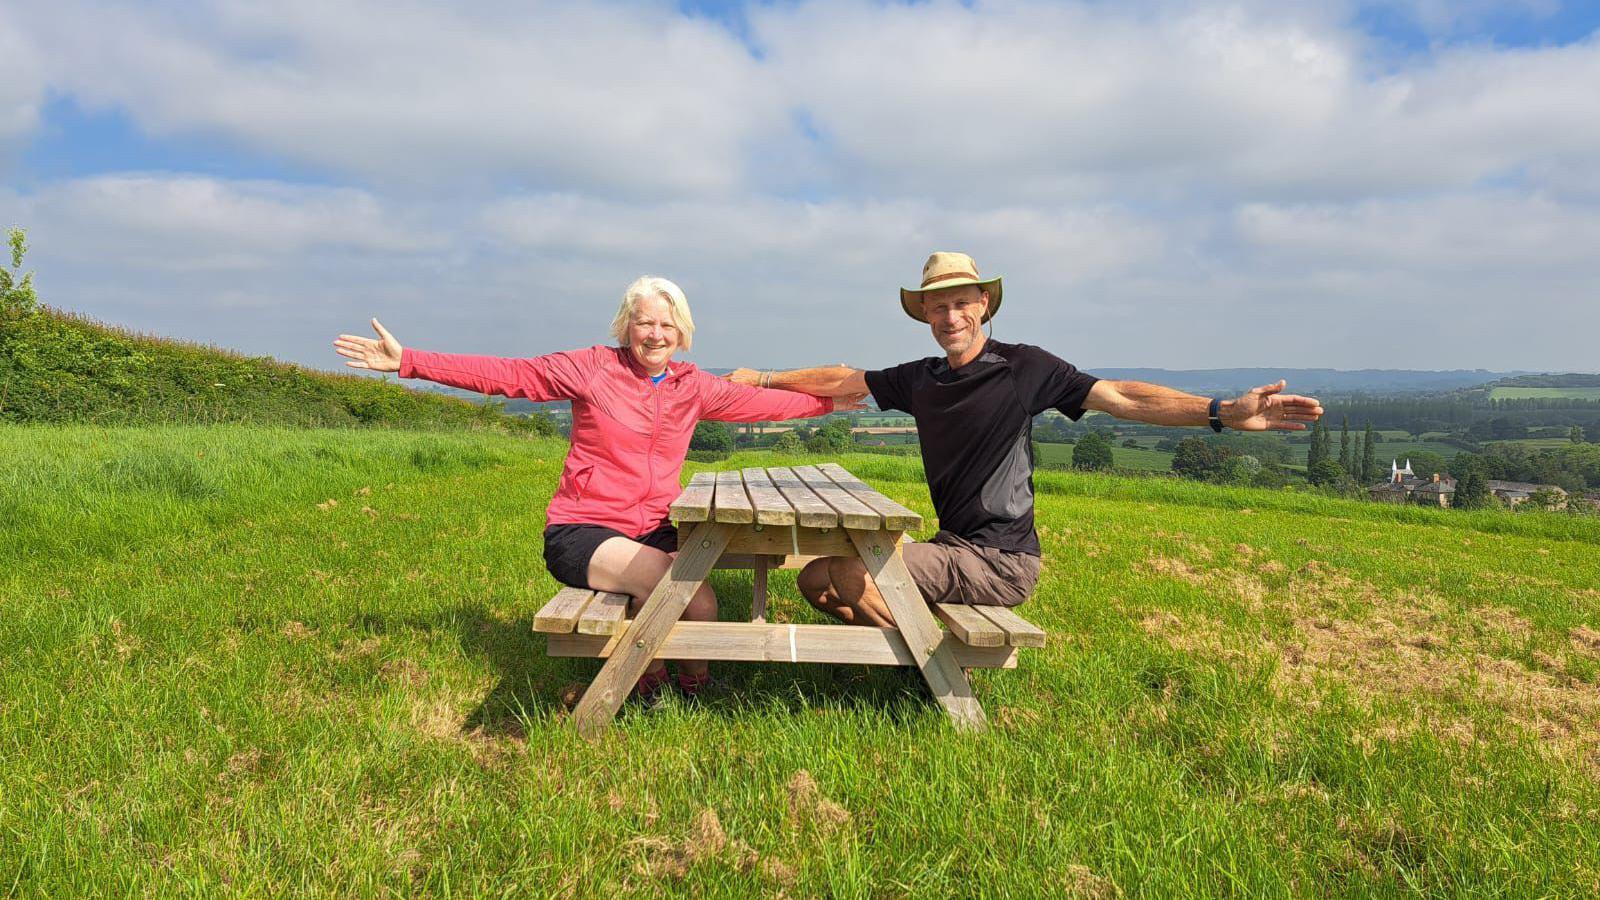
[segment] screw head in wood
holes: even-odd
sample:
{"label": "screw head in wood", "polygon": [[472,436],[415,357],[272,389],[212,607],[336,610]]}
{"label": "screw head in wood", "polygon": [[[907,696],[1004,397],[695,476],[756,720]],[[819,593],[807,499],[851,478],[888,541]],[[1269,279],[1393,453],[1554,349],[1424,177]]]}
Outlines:
{"label": "screw head in wood", "polygon": [[636,643],[636,647],[642,649],[646,646],[645,641],[639,639]]}
{"label": "screw head in wood", "polygon": [[702,548],[709,548],[711,545],[709,540],[703,540],[701,544]]}
{"label": "screw head in wood", "polygon": [[877,545],[872,546],[872,551],[875,556],[882,556],[883,552],[882,547]]}

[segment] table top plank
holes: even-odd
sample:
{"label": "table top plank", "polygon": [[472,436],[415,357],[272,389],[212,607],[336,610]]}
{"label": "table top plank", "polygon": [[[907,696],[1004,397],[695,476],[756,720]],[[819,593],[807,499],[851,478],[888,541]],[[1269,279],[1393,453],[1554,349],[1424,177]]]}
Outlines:
{"label": "table top plank", "polygon": [[715,484],[715,472],[700,472],[693,475],[689,483],[680,495],[670,506],[669,517],[675,522],[698,522],[710,520]]}
{"label": "table top plank", "polygon": [[767,471],[775,486],[796,511],[798,526],[810,528],[837,528],[840,521],[838,513],[811,490],[792,469],[785,467],[770,467]]}
{"label": "table top plank", "polygon": [[796,511],[784,497],[774,484],[764,468],[746,468],[741,471],[747,492],[755,507],[755,520],[756,524],[787,526],[796,524]]}
{"label": "table top plank", "polygon": [[862,503],[883,516],[885,529],[903,531],[919,530],[924,525],[921,515],[884,495],[836,463],[821,463],[816,468]]}
{"label": "table top plank", "polygon": [[815,466],[799,466],[794,469],[796,475],[819,497],[838,512],[846,528],[876,531],[882,527],[882,516],[828,478]]}
{"label": "table top plank", "polygon": [[729,471],[715,472],[715,495],[713,518],[715,522],[731,524],[748,524],[755,521],[754,509],[748,497],[740,471]]}

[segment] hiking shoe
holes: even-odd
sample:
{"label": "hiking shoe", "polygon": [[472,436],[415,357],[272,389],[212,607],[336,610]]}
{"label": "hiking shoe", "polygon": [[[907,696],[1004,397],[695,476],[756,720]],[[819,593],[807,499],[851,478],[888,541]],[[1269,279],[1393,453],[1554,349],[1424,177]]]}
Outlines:
{"label": "hiking shoe", "polygon": [[636,699],[649,708],[659,703],[670,680],[670,675],[665,671],[654,674],[647,672],[642,675],[630,694],[630,699]]}
{"label": "hiking shoe", "polygon": [[719,699],[728,695],[731,689],[728,683],[709,674],[696,678],[689,678],[680,673],[676,679],[678,690],[688,701],[705,702]]}

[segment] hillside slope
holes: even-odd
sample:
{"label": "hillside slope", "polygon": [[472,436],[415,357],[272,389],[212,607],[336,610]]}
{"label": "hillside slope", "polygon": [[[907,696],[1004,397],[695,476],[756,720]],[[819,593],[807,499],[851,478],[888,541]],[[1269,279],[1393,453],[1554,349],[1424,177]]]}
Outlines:
{"label": "hillside slope", "polygon": [[[1013,670],[979,671],[974,684],[993,726],[981,736],[955,733],[913,678],[895,670],[772,664],[719,665],[732,695],[703,707],[628,708],[601,743],[577,739],[560,704],[564,686],[593,677],[593,661],[548,659],[530,621],[556,587],[541,565],[539,535],[566,445],[489,435],[221,427],[169,429],[13,428],[0,442],[0,856],[14,891],[41,895],[281,893],[762,896],[1369,896],[1595,896],[1600,871],[1600,523],[1567,516],[1433,511],[1167,480],[1045,472],[1038,480],[1045,577],[1024,612],[1052,635]],[[915,461],[857,454],[840,461],[900,501],[931,514]],[[784,571],[772,577],[776,621],[817,621]],[[748,614],[749,572],[713,576],[726,619]],[[741,454],[718,467],[818,461]]]}
{"label": "hillside slope", "polygon": [[311,427],[382,426],[423,429],[481,427],[526,433],[551,434],[554,430],[543,420],[504,415],[499,408],[411,390],[373,378],[317,372],[264,357],[254,358],[220,349],[135,333],[43,307],[35,314],[13,321],[0,320],[0,422],[127,424],[242,423]]}

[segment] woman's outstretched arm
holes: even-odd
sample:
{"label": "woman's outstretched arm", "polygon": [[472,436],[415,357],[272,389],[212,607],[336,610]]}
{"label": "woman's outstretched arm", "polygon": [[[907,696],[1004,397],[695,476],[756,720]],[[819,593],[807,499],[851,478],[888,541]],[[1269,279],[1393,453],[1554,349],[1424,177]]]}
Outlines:
{"label": "woman's outstretched arm", "polygon": [[429,352],[403,346],[374,318],[371,323],[379,339],[344,334],[334,341],[335,351],[350,359],[346,366],[383,372],[397,372],[401,378],[419,378],[480,393],[525,398],[536,401],[581,398],[595,365],[593,350],[562,352],[531,358],[513,358]]}

